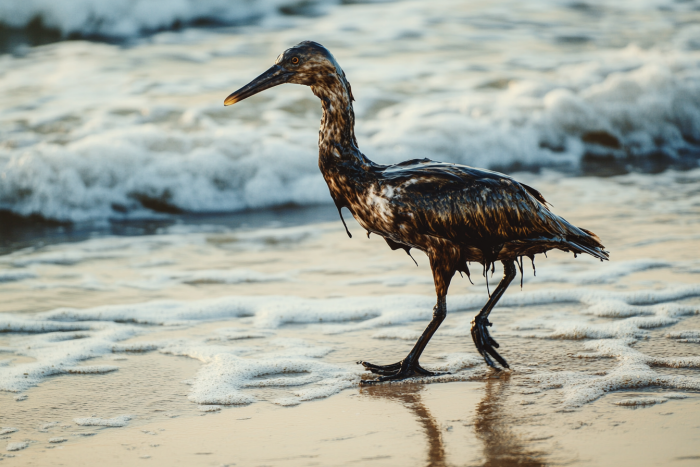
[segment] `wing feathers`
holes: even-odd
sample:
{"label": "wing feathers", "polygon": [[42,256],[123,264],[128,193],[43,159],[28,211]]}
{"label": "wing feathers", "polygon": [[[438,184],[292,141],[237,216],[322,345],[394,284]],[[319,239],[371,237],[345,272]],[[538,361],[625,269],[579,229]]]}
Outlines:
{"label": "wing feathers", "polygon": [[549,210],[544,196],[537,190],[502,174],[454,164],[446,164],[429,161],[410,161],[412,164],[392,166],[386,171],[386,182],[398,188],[402,194],[395,201],[411,218],[420,233],[447,239],[459,244],[474,246],[482,249],[509,244],[505,250],[516,252],[521,248],[512,249],[518,244],[531,251],[534,243],[542,243],[544,250],[554,248],[588,254],[601,259],[608,259],[608,255],[598,237],[590,231],[578,228]]}

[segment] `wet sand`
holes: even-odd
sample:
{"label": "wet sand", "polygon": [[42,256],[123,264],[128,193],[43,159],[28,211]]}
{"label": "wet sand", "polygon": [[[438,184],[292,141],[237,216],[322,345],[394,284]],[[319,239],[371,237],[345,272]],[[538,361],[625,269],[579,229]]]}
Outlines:
{"label": "wet sand", "polygon": [[[137,465],[141,462],[162,465],[277,465],[294,466],[317,465],[421,465],[434,466],[467,465],[503,466],[578,465],[605,466],[634,465],[697,465],[700,455],[699,400],[680,400],[645,409],[620,408],[603,399],[575,412],[557,412],[546,406],[530,410],[509,395],[514,376],[491,377],[485,381],[426,385],[406,384],[348,390],[334,397],[291,408],[260,404],[196,416],[190,415],[171,419],[166,416],[123,428],[101,428],[89,430],[93,435],[78,439],[75,428],[49,428],[45,434],[31,434],[35,444],[5,461],[11,465]],[[51,445],[46,440],[62,436],[68,439],[65,443]]]}
{"label": "wet sand", "polygon": [[[0,392],[0,426],[18,429],[0,436],[5,443],[29,443],[19,451],[1,451],[4,465],[129,465],[141,462],[162,465],[592,465],[697,465],[700,460],[700,398],[696,389],[680,389],[675,377],[698,378],[697,364],[653,367],[659,383],[615,383],[600,397],[578,405],[566,404],[578,381],[614,374],[631,354],[600,356],[590,343],[627,342],[624,347],[650,357],[699,359],[700,345],[669,338],[671,333],[700,329],[700,297],[692,294],[660,305],[685,307],[691,311],[670,324],[597,339],[542,336],[543,328],[525,329],[525,324],[539,320],[554,329],[568,319],[586,319],[590,329],[608,331],[624,319],[591,314],[578,303],[554,302],[531,306],[506,302],[493,312],[494,334],[514,371],[498,374],[479,364],[464,363],[452,382],[431,384],[406,383],[363,388],[354,383],[327,398],[300,399],[289,407],[275,403],[296,389],[255,383],[247,389],[257,401],[243,406],[197,404],[187,399],[208,364],[190,352],[179,355],[165,348],[135,352],[110,351],[85,360],[80,365],[118,367],[103,374],[66,374],[48,377],[22,392]],[[426,258],[417,251],[418,269],[403,252],[391,252],[380,238],[366,238],[356,224],[350,225],[354,238],[348,240],[339,222],[261,231],[236,231],[178,228],[150,237],[99,239],[22,251],[1,257],[2,271],[34,273],[35,277],[1,283],[2,312],[26,316],[60,307],[88,308],[106,304],[135,304],[162,299],[190,301],[237,295],[299,297],[320,300],[412,294],[429,297],[434,294]],[[540,189],[564,217],[599,234],[613,255],[609,266],[557,252],[536,261],[540,278],[526,274],[523,292],[515,283],[505,295],[514,299],[538,291],[655,292],[698,285],[698,206],[692,186],[664,190],[663,176],[613,179],[563,179],[547,174],[520,176]],[[143,334],[124,340],[122,344],[193,341],[231,346],[274,347],[279,339],[294,339],[332,350],[318,355],[323,362],[350,368],[359,359],[388,364],[403,357],[427,322],[420,319],[361,329],[362,319],[344,324],[292,322],[276,327],[260,327],[260,316],[207,319],[183,325],[143,325]],[[429,368],[441,368],[451,353],[475,354],[471,339],[461,331],[476,311],[454,306],[420,362]],[[0,362],[13,367],[35,360],[19,347],[34,335],[13,332],[0,334]],[[447,306],[473,296],[486,299],[484,280],[477,269],[472,275],[476,286],[456,277]],[[79,426],[73,419],[93,416],[107,419],[123,415],[132,417],[124,427]],[[601,284],[607,267],[644,259],[652,266],[626,271]],[[575,383],[549,381],[547,375],[569,375]],[[553,273],[579,278],[562,283]],[[696,171],[667,177],[698,177]],[[60,443],[49,443],[50,438],[66,438]]]}

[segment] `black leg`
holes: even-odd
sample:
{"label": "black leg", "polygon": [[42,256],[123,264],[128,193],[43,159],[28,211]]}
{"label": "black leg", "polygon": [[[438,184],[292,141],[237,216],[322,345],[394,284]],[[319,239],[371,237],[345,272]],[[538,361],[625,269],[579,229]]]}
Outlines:
{"label": "black leg", "polygon": [[423,369],[419,364],[419,358],[433,335],[444,320],[446,316],[446,303],[445,296],[438,298],[438,302],[435,306],[432,320],[407,356],[402,361],[389,365],[376,365],[362,361],[358,362],[371,372],[382,376],[375,380],[362,380],[360,384],[371,384],[393,380],[400,380],[415,376],[436,376],[440,374]]}
{"label": "black leg", "polygon": [[472,322],[471,334],[477,349],[484,359],[487,364],[497,370],[501,370],[493,363],[492,357],[505,368],[509,368],[509,366],[503,357],[502,358],[494,348],[499,348],[499,344],[491,337],[486,326],[491,326],[488,317],[493,308],[505,292],[509,285],[516,275],[515,263],[511,260],[507,261],[502,261],[504,268],[504,276],[486,304]]}

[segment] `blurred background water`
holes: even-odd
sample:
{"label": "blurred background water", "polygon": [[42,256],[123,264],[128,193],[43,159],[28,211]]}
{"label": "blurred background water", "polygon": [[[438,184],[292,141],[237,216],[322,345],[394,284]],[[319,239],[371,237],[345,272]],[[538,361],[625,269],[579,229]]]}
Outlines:
{"label": "blurred background water", "polygon": [[233,108],[223,108],[222,99],[267,68],[280,52],[304,39],[324,43],[335,55],[354,87],[359,148],[379,164],[424,157],[509,172],[555,170],[564,177],[587,175],[607,177],[632,172],[658,173],[668,169],[693,170],[700,159],[700,1],[664,0],[607,2],[566,0],[463,2],[454,0],[377,2],[333,1],[151,0],[7,0],[0,4],[0,205],[3,247],[33,240],[107,231],[120,234],[152,232],[155,224],[228,217],[230,223],[260,222],[256,214],[273,208],[290,213],[287,219],[332,219],[332,209],[306,211],[298,208],[331,203],[315,157],[320,106],[309,90],[298,86],[280,87]]}

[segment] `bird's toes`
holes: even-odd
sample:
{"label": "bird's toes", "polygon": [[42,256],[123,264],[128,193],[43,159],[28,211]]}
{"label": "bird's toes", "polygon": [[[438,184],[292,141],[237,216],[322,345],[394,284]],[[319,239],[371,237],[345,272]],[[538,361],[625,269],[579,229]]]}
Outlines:
{"label": "bird's toes", "polygon": [[401,372],[396,372],[393,374],[386,374],[377,378],[373,380],[361,380],[359,385],[373,385],[389,381],[395,381],[404,379],[410,376],[401,374]]}
{"label": "bird's toes", "polygon": [[[405,368],[401,366],[401,362],[393,365],[388,365],[384,367],[376,368],[377,366],[373,365],[374,368],[367,368],[373,373],[383,375],[374,380],[361,380],[360,385],[369,385],[392,381],[398,381],[414,377],[430,377],[451,374],[448,372],[432,372],[423,368],[417,363],[414,364]],[[387,369],[390,367],[396,368],[392,370]]]}
{"label": "bird's toes", "polygon": [[434,376],[438,374],[433,372],[432,372],[423,368],[418,365],[415,365],[417,366],[413,369],[416,374],[422,376]]}
{"label": "bird's toes", "polygon": [[388,374],[392,374],[396,372],[401,369],[401,362],[389,365],[377,365],[367,362],[361,361],[357,362],[365,367],[364,368],[375,374],[381,374],[383,375]]}

